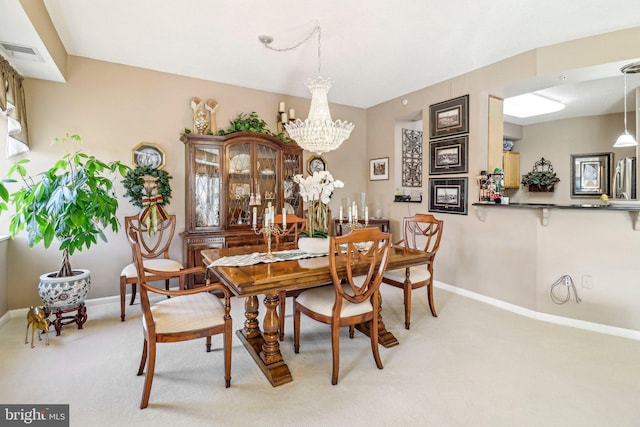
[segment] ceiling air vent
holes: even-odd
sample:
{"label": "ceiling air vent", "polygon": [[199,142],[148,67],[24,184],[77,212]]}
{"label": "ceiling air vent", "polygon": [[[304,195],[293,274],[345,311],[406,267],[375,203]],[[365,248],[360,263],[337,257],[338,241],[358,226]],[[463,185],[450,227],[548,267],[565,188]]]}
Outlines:
{"label": "ceiling air vent", "polygon": [[44,62],[41,56],[35,48],[33,47],[6,42],[0,42],[0,45],[4,51],[7,55],[18,60],[24,60],[36,62]]}

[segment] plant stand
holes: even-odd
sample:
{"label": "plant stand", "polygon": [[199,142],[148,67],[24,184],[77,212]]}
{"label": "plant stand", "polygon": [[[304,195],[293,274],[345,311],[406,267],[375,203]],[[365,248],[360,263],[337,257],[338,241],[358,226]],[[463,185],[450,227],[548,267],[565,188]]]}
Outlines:
{"label": "plant stand", "polygon": [[[60,336],[61,332],[62,326],[74,323],[78,324],[78,329],[83,329],[83,324],[87,321],[86,307],[83,302],[79,307],[64,309],[60,309],[53,311],[45,306],[44,311],[46,317],[47,317],[54,312],[56,319],[50,322],[50,325],[54,325],[56,332],[56,336]],[[69,313],[76,311],[78,312],[72,316],[63,316],[64,313]]]}

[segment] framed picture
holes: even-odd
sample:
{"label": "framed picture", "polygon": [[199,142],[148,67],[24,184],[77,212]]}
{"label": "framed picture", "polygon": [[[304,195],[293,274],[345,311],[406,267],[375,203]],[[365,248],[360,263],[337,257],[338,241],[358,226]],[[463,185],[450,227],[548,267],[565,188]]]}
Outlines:
{"label": "framed picture", "polygon": [[317,155],[312,155],[307,161],[307,171],[309,175],[313,175],[314,172],[327,171],[327,163],[325,159],[321,156]]}
{"label": "framed picture", "polygon": [[576,154],[571,155],[571,198],[588,197],[599,197],[604,194],[611,195],[610,180],[613,161],[613,153],[610,152],[606,153]]}
{"label": "framed picture", "polygon": [[372,159],[370,161],[370,180],[389,180],[389,157],[384,158]]}
{"label": "framed picture", "polygon": [[450,179],[441,179],[429,178],[430,195],[429,200],[429,212],[435,212],[459,214],[467,215],[467,192],[468,178]]}
{"label": "framed picture", "polygon": [[430,138],[432,139],[464,133],[468,133],[468,112],[469,94],[461,97],[435,104],[430,106]]}
{"label": "framed picture", "polygon": [[162,169],[165,164],[165,152],[156,144],[146,142],[142,142],[132,149],[132,163],[136,166],[148,166],[154,169]]}
{"label": "framed picture", "polygon": [[468,135],[440,140],[430,141],[430,160],[429,171],[430,175],[460,173],[464,173],[468,172]]}

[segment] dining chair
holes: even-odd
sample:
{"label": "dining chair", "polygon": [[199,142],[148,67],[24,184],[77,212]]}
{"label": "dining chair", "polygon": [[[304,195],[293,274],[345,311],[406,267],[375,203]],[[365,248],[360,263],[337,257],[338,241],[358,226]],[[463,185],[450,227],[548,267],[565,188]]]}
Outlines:
{"label": "dining chair", "polygon": [[388,261],[391,235],[376,228],[363,228],[353,230],[344,236],[330,237],[329,264],[333,285],[305,290],[294,298],[294,351],[299,354],[300,342],[300,321],[302,313],[313,319],[331,326],[332,357],[333,361],[332,376],[332,385],[338,384],[339,364],[339,332],[341,326],[349,326],[349,336],[353,339],[355,325],[368,322],[369,326],[371,347],[376,365],[379,369],[383,368],[378,348],[379,287]]}
{"label": "dining chair", "polygon": [[403,218],[403,239],[393,244],[399,246],[426,251],[430,257],[426,264],[418,266],[386,271],[381,282],[404,290],[405,328],[410,329],[411,306],[412,300],[412,290],[427,286],[429,306],[433,317],[437,317],[433,296],[433,264],[440,244],[444,222],[429,214],[415,214],[414,216]]}
{"label": "dining chair", "polygon": [[[298,240],[300,232],[307,229],[307,220],[299,217],[294,214],[286,214],[286,226],[283,226],[283,218],[281,213],[274,216],[274,227],[278,232],[273,236],[277,247],[280,249],[285,249],[289,246],[294,249],[298,248]],[[281,291],[279,295],[280,302],[279,307],[279,340],[283,341],[284,337],[286,302],[286,297],[294,297],[301,291]],[[264,235],[266,245],[267,236]]]}
{"label": "dining chair", "polygon": [[[176,215],[168,215],[168,219],[158,222],[155,233],[149,234],[148,226],[144,221],[140,221],[139,215],[125,216],[125,230],[134,229],[138,235],[138,240],[141,246],[141,252],[145,267],[164,272],[177,272],[183,269],[183,264],[169,257],[169,248],[175,232],[176,224]],[[125,321],[125,304],[126,286],[130,284],[132,288],[130,303],[133,306],[136,296],[137,283],[139,283],[138,272],[137,274],[135,263],[130,263],[122,269],[120,277],[120,291],[121,321]],[[180,278],[180,275],[172,276],[168,277],[163,274],[163,279],[153,277],[152,275],[147,275],[147,281],[150,282],[160,280],[165,280],[165,289],[169,290],[170,279],[176,277]]]}
{"label": "dining chair", "polygon": [[[227,287],[219,283],[212,284],[208,278],[207,270],[204,266],[200,266],[169,273],[148,268],[144,264],[138,229],[133,226],[128,229],[128,236],[139,279],[144,341],[140,365],[137,375],[143,375],[146,366],[146,374],[140,407],[142,410],[148,406],[155,368],[156,352],[156,343],[163,343],[183,341],[206,337],[206,351],[211,352],[211,335],[223,334],[225,388],[230,387],[231,376],[232,320],[230,313],[230,302],[231,294]],[[164,290],[148,285],[148,277],[160,278],[180,276],[181,283],[185,283],[184,277],[196,273],[205,274],[206,281],[204,285],[189,289],[182,287],[178,290]],[[161,299],[153,304],[151,294],[159,294],[173,297],[169,299]],[[213,292],[224,296],[219,298]]]}

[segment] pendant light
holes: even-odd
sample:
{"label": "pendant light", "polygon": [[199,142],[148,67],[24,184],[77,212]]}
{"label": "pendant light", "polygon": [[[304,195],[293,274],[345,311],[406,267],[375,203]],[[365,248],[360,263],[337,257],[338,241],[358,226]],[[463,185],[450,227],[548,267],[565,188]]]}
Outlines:
{"label": "pendant light", "polygon": [[626,147],[637,146],[638,144],[634,137],[628,132],[627,127],[627,111],[626,107],[627,101],[627,73],[636,73],[640,72],[640,62],[636,62],[622,67],[620,71],[624,74],[624,91],[623,95],[624,109],[624,131],[617,139],[613,147],[618,148]]}

